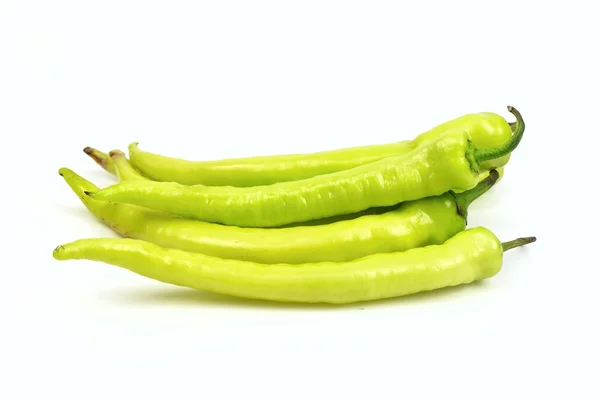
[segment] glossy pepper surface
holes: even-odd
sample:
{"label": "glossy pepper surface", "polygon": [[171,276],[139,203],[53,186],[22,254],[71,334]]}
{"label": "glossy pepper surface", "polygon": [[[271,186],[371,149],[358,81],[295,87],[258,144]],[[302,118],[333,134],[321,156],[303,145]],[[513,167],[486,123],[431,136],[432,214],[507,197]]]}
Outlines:
{"label": "glossy pepper surface", "polygon": [[[106,171],[118,177],[120,181],[135,180],[146,180],[151,181],[151,179],[145,176],[131,164],[125,153],[120,150],[113,150],[108,153],[105,153],[97,149],[90,147],[85,147],[84,152]],[[500,167],[494,170],[498,173],[497,183],[503,178],[504,172],[504,167]],[[479,179],[481,181],[489,176],[489,170],[480,170]],[[329,220],[333,221],[347,218],[343,216],[335,216],[320,220],[322,221]],[[379,213],[378,210],[363,210],[362,214],[366,214]],[[308,221],[300,223],[304,225],[308,223],[313,224],[322,222],[316,221]],[[456,192],[462,192],[457,189]],[[118,169],[116,164],[119,164]]]}
{"label": "glossy pepper surface", "polygon": [[375,207],[383,207],[442,194],[451,190],[468,190],[477,185],[479,176],[479,165],[483,162],[510,154],[518,145],[522,138],[525,126],[518,111],[510,108],[518,119],[519,125],[510,140],[499,147],[487,149],[477,149],[463,130],[449,132],[405,155],[388,158],[352,169],[302,180],[247,188],[198,186],[188,186],[171,182],[131,181],[122,182],[99,191],[88,193],[96,199],[133,204],[209,222],[246,227],[271,227],[353,213]]}
{"label": "glossy pepper surface", "polygon": [[[469,204],[492,187],[499,176],[493,169],[489,177],[470,190],[460,194],[448,193],[438,196],[400,204],[396,208],[378,215],[368,215],[324,225],[292,227],[279,229],[243,228],[210,223],[178,217],[170,214],[127,204],[94,200],[89,196],[85,195],[85,191],[96,191],[97,187],[69,169],[62,168],[59,172],[91,213],[122,236],[144,240],[166,247],[201,253],[211,256],[257,262],[266,264],[281,263],[294,264],[325,261],[348,261],[371,254],[404,251],[412,248],[442,243],[466,227],[467,211]],[[126,158],[119,156],[115,163],[116,168],[127,167]]]}
{"label": "glossy pepper surface", "polygon": [[[124,152],[117,150],[112,150],[108,154],[94,148],[86,147],[90,153],[94,154],[93,158],[96,163],[112,174],[116,175],[121,181],[134,180],[151,180],[142,175],[130,162]],[[314,220],[291,223],[282,227],[323,225],[344,220],[354,219],[364,215],[378,215],[396,208],[398,206],[394,205],[392,206],[371,208],[350,214],[338,215]],[[492,170],[497,177],[494,177],[495,185],[502,179],[504,168],[500,168],[496,170]],[[479,182],[483,181],[490,176],[490,171],[486,171],[479,174]],[[88,190],[91,192],[100,190],[96,188]],[[460,193],[464,191],[456,189],[455,193]]]}
{"label": "glossy pepper surface", "polygon": [[[512,133],[510,124],[500,115],[488,112],[468,114],[441,124],[411,140],[385,144],[349,148],[306,154],[292,154],[206,161],[191,161],[148,152],[140,150],[137,143],[132,143],[129,147],[129,156],[132,163],[144,176],[156,181],[175,182],[187,185],[226,186],[246,187],[268,185],[280,182],[301,180],[324,174],[338,172],[384,159],[408,153],[420,146],[438,138],[444,134],[459,129],[464,130],[475,147],[482,149],[497,147],[509,140]],[[481,172],[502,167],[509,161],[510,153],[481,163],[480,168]]]}
{"label": "glossy pepper surface", "polygon": [[268,265],[242,261],[222,259],[175,249],[164,248],[145,241],[118,238],[102,239],[82,239],[56,248],[52,255],[58,260],[86,259],[122,267],[140,275],[166,283],[240,297],[286,302],[327,303],[341,304],[395,297],[452,286],[464,284],[492,277],[501,270],[504,251],[517,246],[532,242],[536,238],[523,238],[502,244],[492,232],[482,227],[477,227],[460,232],[442,244],[416,248],[404,252],[377,254],[346,262],[329,262],[294,265],[284,264]]}

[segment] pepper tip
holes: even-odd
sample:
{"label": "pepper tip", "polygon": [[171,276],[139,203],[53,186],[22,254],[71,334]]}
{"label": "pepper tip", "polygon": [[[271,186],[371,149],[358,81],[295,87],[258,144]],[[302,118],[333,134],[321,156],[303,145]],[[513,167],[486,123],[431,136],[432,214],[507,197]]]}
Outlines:
{"label": "pepper tip", "polygon": [[111,158],[125,157],[125,153],[123,151],[119,150],[112,150],[108,153]]}
{"label": "pepper tip", "polygon": [[65,167],[61,167],[60,169],[59,167],[58,174],[62,177],[66,176],[64,175],[72,173],[72,169],[71,171],[70,169]]}
{"label": "pepper tip", "polygon": [[60,246],[55,247],[53,251],[53,258],[57,260],[63,260],[62,256],[61,258],[63,251],[64,253],[64,246],[62,245],[58,245]]}

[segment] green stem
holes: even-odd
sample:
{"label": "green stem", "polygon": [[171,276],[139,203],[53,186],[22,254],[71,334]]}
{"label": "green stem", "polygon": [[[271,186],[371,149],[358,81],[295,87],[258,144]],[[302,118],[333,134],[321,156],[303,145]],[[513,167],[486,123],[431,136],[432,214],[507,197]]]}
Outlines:
{"label": "green stem", "polygon": [[502,243],[502,247],[504,252],[527,244],[535,242],[537,240],[536,237],[522,237],[524,238],[519,238],[514,240]]}
{"label": "green stem", "polygon": [[467,220],[468,208],[472,202],[488,191],[496,183],[499,178],[499,173],[495,169],[489,171],[489,175],[481,181],[473,188],[461,193],[450,192],[454,197],[456,204],[458,213],[464,217],[465,221]]}
{"label": "green stem", "polygon": [[509,154],[516,149],[522,139],[525,128],[525,123],[519,111],[515,108],[511,106],[508,106],[508,111],[516,117],[516,127],[511,139],[502,145],[497,147],[485,149],[475,149],[474,157],[478,164],[481,162],[499,158]]}

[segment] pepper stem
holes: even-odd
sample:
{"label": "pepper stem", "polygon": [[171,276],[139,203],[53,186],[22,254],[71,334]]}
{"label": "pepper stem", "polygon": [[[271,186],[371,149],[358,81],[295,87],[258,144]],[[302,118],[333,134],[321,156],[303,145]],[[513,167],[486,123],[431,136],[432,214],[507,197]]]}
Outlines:
{"label": "pepper stem", "polygon": [[519,238],[514,240],[502,243],[503,252],[531,243],[535,242],[537,240],[536,237],[522,237],[524,238]]}
{"label": "pepper stem", "polygon": [[517,109],[511,106],[508,106],[508,111],[516,117],[516,126],[511,139],[502,145],[497,147],[485,149],[475,149],[475,153],[474,155],[475,159],[478,163],[502,157],[510,153],[516,149],[522,139],[525,128],[525,124],[521,114]]}
{"label": "pepper stem", "polygon": [[498,171],[494,169],[489,171],[489,175],[478,183],[474,188],[461,193],[450,192],[454,198],[457,206],[457,212],[467,221],[468,208],[473,201],[477,199],[489,190],[498,181],[499,177]]}

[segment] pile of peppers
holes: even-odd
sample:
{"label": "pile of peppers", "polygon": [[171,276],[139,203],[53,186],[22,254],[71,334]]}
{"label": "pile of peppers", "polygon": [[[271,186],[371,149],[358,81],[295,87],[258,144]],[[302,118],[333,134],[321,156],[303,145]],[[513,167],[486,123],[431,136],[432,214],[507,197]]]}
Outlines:
{"label": "pile of peppers", "polygon": [[83,151],[119,181],[101,189],[69,168],[60,168],[59,173],[91,214],[114,230],[114,237],[81,239],[55,247],[53,255],[56,260],[90,260],[121,267],[145,277],[169,284],[244,298],[288,302],[344,304],[396,297],[469,283],[495,276],[503,268],[503,252],[536,241],[535,237],[522,237],[502,243],[487,227],[467,225],[469,206],[501,180],[505,168],[523,136],[526,126],[520,112],[508,106],[516,121],[510,123],[498,114],[489,112],[468,114],[443,123],[409,140],[306,154],[291,154],[205,161],[186,160],[148,152],[131,143],[127,154],[119,149],[106,153],[88,146]]}

